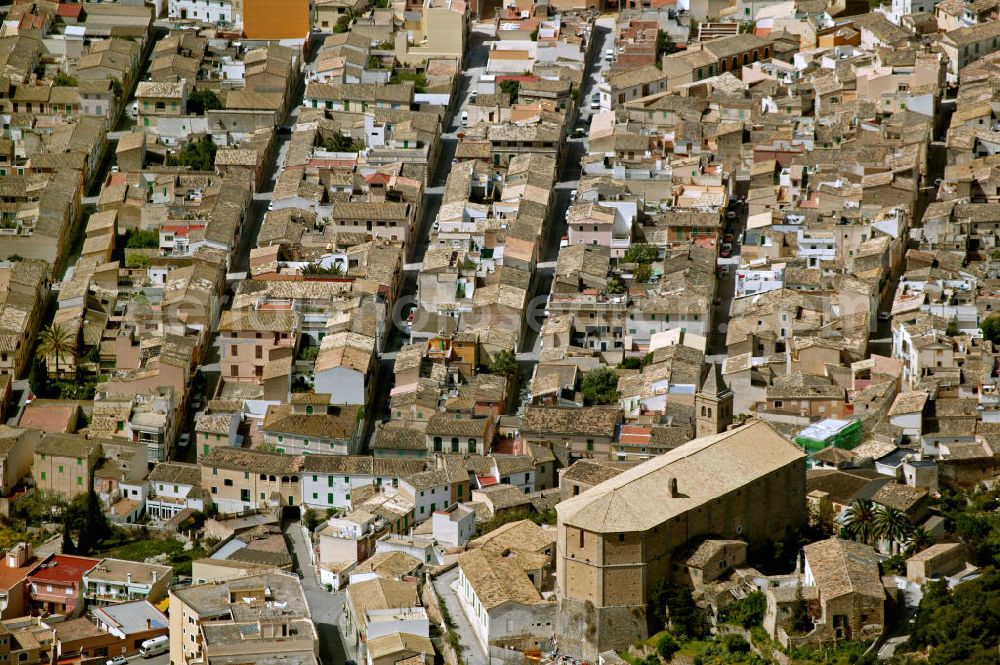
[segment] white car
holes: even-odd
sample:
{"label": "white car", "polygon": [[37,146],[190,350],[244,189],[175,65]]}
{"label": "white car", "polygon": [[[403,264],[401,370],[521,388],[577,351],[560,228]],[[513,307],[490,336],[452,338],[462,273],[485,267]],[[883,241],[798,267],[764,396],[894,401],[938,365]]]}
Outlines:
{"label": "white car", "polygon": [[181,447],[187,447],[190,443],[190,434],[186,432],[181,434],[178,440],[178,445]]}
{"label": "white car", "polygon": [[607,49],[604,54],[604,60],[608,61],[609,62],[613,60],[614,59],[615,51],[612,47],[611,49]]}

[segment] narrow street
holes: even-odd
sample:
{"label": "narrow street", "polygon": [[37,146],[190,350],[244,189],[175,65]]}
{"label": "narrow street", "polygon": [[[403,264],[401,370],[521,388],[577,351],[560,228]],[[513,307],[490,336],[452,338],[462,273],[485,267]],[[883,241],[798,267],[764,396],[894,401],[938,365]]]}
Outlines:
{"label": "narrow street", "polygon": [[[545,307],[555,273],[555,263],[558,258],[560,243],[567,230],[566,218],[568,210],[572,203],[571,193],[578,188],[581,172],[580,160],[587,152],[588,138],[568,138],[564,145],[564,155],[558,171],[551,201],[548,223],[544,230],[539,253],[539,263],[536,267],[532,282],[533,288],[528,297],[529,305],[525,314],[525,334],[519,349],[518,359],[522,386],[526,385],[533,375],[541,351],[540,332],[545,320]],[[607,68],[607,62],[600,57],[611,44],[614,26],[614,18],[602,17],[594,24],[593,39],[582,87],[577,100],[576,118],[571,128],[589,129],[592,113],[588,103],[602,74]]]}
{"label": "narrow street", "polygon": [[433,585],[439,599],[444,603],[453,622],[462,648],[461,658],[464,665],[487,665],[488,661],[476,636],[461,603],[451,585],[458,579],[458,568],[453,568],[434,580]]}
{"label": "narrow street", "polygon": [[347,654],[341,632],[338,624],[343,612],[345,592],[331,593],[321,586],[318,580],[305,530],[299,521],[289,521],[284,531],[293,559],[295,571],[301,576],[303,590],[320,639],[320,661],[325,665],[342,665],[345,661],[353,658]]}

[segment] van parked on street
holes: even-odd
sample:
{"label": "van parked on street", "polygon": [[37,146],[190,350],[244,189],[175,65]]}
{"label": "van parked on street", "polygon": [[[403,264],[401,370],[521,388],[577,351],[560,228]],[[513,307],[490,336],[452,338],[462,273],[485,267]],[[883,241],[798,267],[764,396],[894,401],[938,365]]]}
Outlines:
{"label": "van parked on street", "polygon": [[170,645],[168,635],[162,635],[142,642],[139,652],[143,658],[149,658],[168,652]]}

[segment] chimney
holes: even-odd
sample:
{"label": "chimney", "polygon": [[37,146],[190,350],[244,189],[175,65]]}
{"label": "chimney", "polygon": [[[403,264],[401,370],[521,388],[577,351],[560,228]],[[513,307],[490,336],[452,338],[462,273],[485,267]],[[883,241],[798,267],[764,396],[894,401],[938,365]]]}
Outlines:
{"label": "chimney", "polygon": [[669,477],[667,481],[667,487],[668,497],[672,498],[676,498],[679,496],[678,492],[678,488],[677,481],[676,477]]}
{"label": "chimney", "polygon": [[151,623],[151,619],[147,617],[146,620],[146,628],[147,630],[151,630],[152,626]]}
{"label": "chimney", "polygon": [[133,573],[129,572],[127,574],[127,582],[128,584],[132,584],[132,574]]}
{"label": "chimney", "polygon": [[154,585],[158,580],[158,571],[154,570],[152,572],[152,581]]}

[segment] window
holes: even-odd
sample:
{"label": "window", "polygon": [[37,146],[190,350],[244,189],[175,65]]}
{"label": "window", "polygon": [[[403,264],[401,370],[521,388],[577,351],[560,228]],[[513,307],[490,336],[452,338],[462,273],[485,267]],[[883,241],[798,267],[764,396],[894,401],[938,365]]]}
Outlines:
{"label": "window", "polygon": [[83,484],[83,480],[82,476],[77,476],[76,481],[77,486],[82,486]]}
{"label": "window", "polygon": [[63,473],[64,471],[64,467],[61,465],[59,465],[58,468],[59,473]]}
{"label": "window", "polygon": [[241,501],[249,503],[251,501],[250,494],[250,489],[241,489],[240,497]]}
{"label": "window", "polygon": [[46,473],[47,472],[43,471],[41,473],[41,480],[46,480]]}
{"label": "window", "polygon": [[592,439],[588,439],[586,443],[586,450],[591,453],[594,449],[594,443]]}
{"label": "window", "polygon": [[455,453],[459,453],[459,440],[456,436],[451,439],[451,452]]}
{"label": "window", "polygon": [[468,441],[468,453],[476,453],[477,449],[477,442],[475,438],[470,438]]}
{"label": "window", "polygon": [[618,542],[620,543],[624,543],[625,539],[625,534],[623,533],[619,533],[618,536]]}
{"label": "window", "polygon": [[313,415],[314,411],[314,410],[313,406],[309,405],[306,408],[306,414],[309,415]]}
{"label": "window", "polygon": [[434,448],[434,452],[442,452],[442,437],[434,437],[433,444]]}
{"label": "window", "polygon": [[224,486],[230,487],[233,486],[233,482],[232,479],[227,479],[224,479]]}

